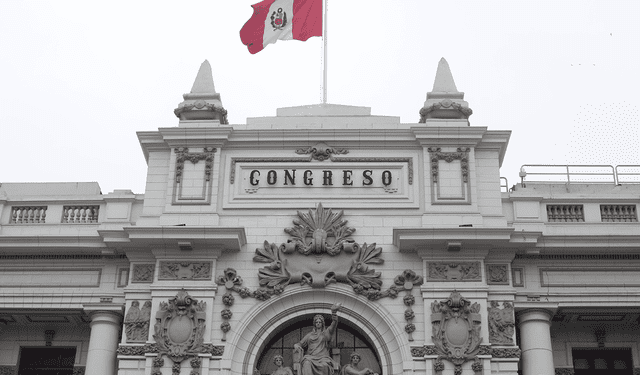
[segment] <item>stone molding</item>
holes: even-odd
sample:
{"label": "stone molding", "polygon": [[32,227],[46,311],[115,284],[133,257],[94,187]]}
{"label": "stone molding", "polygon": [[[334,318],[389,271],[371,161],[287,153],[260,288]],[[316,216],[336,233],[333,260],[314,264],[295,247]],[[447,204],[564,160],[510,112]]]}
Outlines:
{"label": "stone molding", "polygon": [[[176,156],[174,183],[172,197],[172,205],[207,205],[211,204],[212,186],[212,180],[214,153],[218,150],[213,147],[204,147],[203,152],[196,153],[192,152],[186,147],[179,147],[174,149]],[[205,161],[204,172],[202,178],[202,190],[199,196],[183,196],[183,180],[182,182],[184,168],[184,164],[187,160],[196,165],[200,161]]]}

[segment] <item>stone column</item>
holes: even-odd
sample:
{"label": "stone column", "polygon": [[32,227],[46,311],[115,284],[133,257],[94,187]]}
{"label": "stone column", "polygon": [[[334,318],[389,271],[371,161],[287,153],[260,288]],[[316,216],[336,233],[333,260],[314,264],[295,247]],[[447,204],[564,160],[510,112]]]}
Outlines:
{"label": "stone column", "polygon": [[116,358],[120,329],[121,331],[122,314],[116,311],[102,310],[92,310],[89,315],[91,319],[90,327],[91,331],[85,373],[93,375],[112,375],[116,374]]}
{"label": "stone column", "polygon": [[522,363],[523,375],[554,375],[555,371],[554,366],[550,331],[552,312],[548,310],[539,308],[534,308],[521,311],[518,313],[520,333],[520,345],[522,353]]}

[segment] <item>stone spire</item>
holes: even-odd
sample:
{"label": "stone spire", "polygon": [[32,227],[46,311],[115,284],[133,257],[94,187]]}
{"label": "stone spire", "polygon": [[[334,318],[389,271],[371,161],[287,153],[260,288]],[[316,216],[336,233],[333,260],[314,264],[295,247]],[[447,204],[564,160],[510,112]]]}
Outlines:
{"label": "stone spire", "polygon": [[460,126],[469,125],[468,118],[472,113],[472,110],[468,107],[468,103],[464,100],[464,93],[457,90],[451,71],[447,62],[443,57],[439,62],[432,91],[427,93],[427,97],[423,107],[420,111],[420,123],[426,123],[428,119],[461,120],[467,120]]}
{"label": "stone spire", "polygon": [[206,59],[201,65],[191,90],[191,92],[183,95],[184,100],[174,111],[175,115],[181,120],[217,120],[222,124],[228,124],[227,117],[227,112],[223,107],[221,101],[220,94],[215,91],[210,63]]}

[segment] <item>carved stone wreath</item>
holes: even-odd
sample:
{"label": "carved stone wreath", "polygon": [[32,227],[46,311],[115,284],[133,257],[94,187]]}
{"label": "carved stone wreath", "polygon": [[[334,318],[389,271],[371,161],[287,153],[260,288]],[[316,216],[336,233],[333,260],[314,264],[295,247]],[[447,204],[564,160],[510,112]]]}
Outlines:
{"label": "carved stone wreath", "polygon": [[156,315],[156,323],[154,327],[155,334],[153,335],[160,355],[165,354],[174,362],[179,363],[186,358],[195,356],[205,350],[203,339],[206,318],[205,311],[206,304],[202,301],[199,302],[191,297],[183,288],[175,297],[167,302],[161,302],[159,310]]}
{"label": "carved stone wreath", "polygon": [[480,336],[481,322],[479,303],[473,303],[461,296],[459,292],[453,291],[448,300],[434,301],[431,305],[432,337],[438,357],[434,364],[434,371],[443,371],[442,359],[450,361],[455,365],[454,374],[460,374],[462,364],[470,360],[474,361],[473,367],[475,372],[481,370],[482,365],[477,356],[482,339]]}

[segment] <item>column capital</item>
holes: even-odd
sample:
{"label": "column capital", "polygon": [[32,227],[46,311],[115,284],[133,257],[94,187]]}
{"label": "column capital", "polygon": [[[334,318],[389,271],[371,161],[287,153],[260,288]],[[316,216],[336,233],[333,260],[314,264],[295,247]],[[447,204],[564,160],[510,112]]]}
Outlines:
{"label": "column capital", "polygon": [[97,322],[109,323],[113,324],[120,325],[123,319],[123,311],[124,307],[120,305],[91,304],[90,304],[83,305],[83,309],[88,315],[91,320],[91,325]]}
{"label": "column capital", "polygon": [[541,308],[529,308],[515,312],[519,323],[520,324],[531,321],[538,321],[543,322],[549,324],[551,323],[551,318],[555,315],[555,310],[552,310],[540,307]]}

